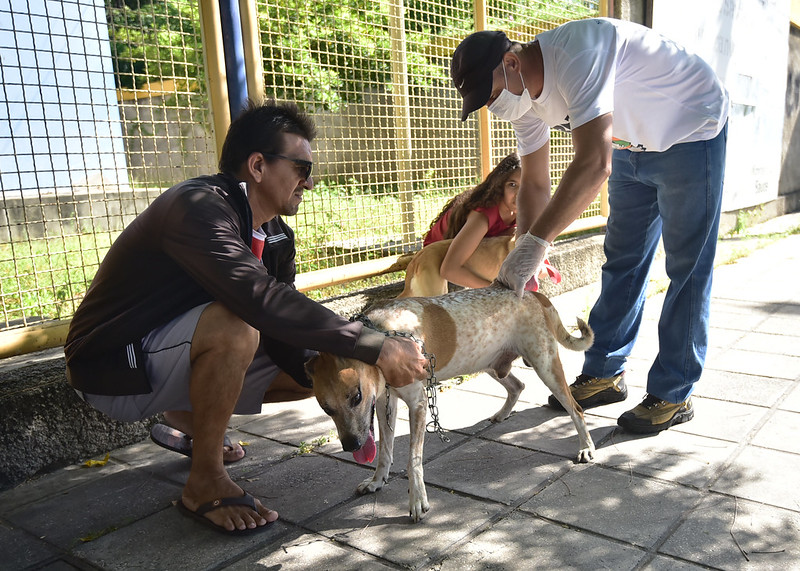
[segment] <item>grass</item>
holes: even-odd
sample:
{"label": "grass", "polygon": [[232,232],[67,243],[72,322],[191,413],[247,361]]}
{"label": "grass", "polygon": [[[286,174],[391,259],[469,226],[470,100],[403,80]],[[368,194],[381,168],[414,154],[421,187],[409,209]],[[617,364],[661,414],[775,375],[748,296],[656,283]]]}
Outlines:
{"label": "grass", "polygon": [[[0,244],[0,307],[5,327],[14,327],[43,321],[69,318],[75,311],[108,248],[118,233],[99,232]],[[291,220],[297,239],[299,273],[361,261],[386,255],[380,247],[349,249],[344,246],[348,240],[367,239],[381,246],[402,236],[402,205],[396,197],[373,194],[358,195],[329,191],[323,188],[314,190],[303,204],[296,219]],[[750,229],[756,214],[744,213],[737,216],[737,223],[731,232],[720,237],[716,265],[731,263],[780,238],[800,232],[800,227],[778,233],[754,234]],[[307,295],[314,300],[323,300],[378,286],[394,283],[404,280],[404,272],[395,272],[310,291]],[[444,191],[434,190],[413,196],[413,235],[420,236],[427,230],[429,222],[451,195]],[[663,291],[669,283],[663,278],[655,278],[651,284],[650,295]]]}
{"label": "grass", "polygon": [[4,320],[7,325],[16,322],[28,323],[31,318],[48,319],[62,319],[72,315],[96,271],[98,265],[117,233],[98,233],[39,239],[23,242],[0,244],[0,299]]}

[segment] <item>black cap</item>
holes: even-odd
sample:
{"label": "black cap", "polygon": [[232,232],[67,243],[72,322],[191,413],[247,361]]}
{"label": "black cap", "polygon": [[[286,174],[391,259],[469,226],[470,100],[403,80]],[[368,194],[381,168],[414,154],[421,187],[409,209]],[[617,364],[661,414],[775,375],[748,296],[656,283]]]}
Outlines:
{"label": "black cap", "polygon": [[501,63],[503,55],[511,48],[511,42],[503,31],[480,31],[467,36],[459,45],[453,53],[450,72],[452,80],[463,100],[461,121],[465,121],[470,113],[484,106],[488,101],[491,95],[493,70]]}

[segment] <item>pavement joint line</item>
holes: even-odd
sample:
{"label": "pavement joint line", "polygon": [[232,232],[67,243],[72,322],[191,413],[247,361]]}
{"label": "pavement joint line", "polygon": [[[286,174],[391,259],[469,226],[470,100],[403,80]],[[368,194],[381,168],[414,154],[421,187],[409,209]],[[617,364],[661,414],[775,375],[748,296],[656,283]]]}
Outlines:
{"label": "pavement joint line", "polygon": [[[708,497],[719,495],[738,499],[737,495],[715,492],[712,488],[747,446],[751,445],[753,438],[774,415],[778,408],[795,388],[795,384],[788,386],[751,430],[737,444],[729,456],[719,465],[715,469],[712,475],[703,487],[693,487],[700,492],[695,502],[685,510],[681,512],[663,534],[654,543],[651,549],[647,550],[652,556],[642,558],[634,569],[642,569],[653,560],[663,546],[668,540],[688,519]],[[684,484],[672,482],[671,484],[693,488]],[[795,379],[795,383],[800,379],[799,377]],[[658,481],[658,478],[649,477]]]}
{"label": "pavement joint line", "polygon": [[[520,511],[520,507],[527,502],[570,472],[573,467],[566,466],[551,475],[533,489],[531,493],[527,494],[508,504],[487,498],[456,490],[432,484],[436,488],[464,497],[503,506],[501,510],[490,517],[482,524],[472,530],[459,540],[451,544],[449,551],[435,558],[431,558],[414,567],[414,571],[420,571],[434,567],[440,564],[451,556],[454,551],[467,544],[475,538],[489,530],[495,525],[515,512]],[[522,512],[532,517],[548,521],[539,515],[528,512]],[[567,525],[562,522],[554,522],[560,525]]]}

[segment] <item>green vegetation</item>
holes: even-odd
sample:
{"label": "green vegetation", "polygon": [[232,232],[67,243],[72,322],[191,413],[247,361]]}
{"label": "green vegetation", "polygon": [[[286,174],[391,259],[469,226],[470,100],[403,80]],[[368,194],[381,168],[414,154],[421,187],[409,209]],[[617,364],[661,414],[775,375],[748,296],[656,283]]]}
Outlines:
{"label": "green vegetation", "polygon": [[[283,99],[306,102],[320,109],[337,110],[345,103],[359,102],[366,92],[390,92],[392,88],[392,48],[390,3],[370,0],[269,0],[257,6],[266,86],[271,86],[270,95]],[[204,89],[199,13],[196,2],[185,0],[105,0],[117,87],[135,88],[149,82],[177,79],[197,82],[197,89]],[[472,2],[447,2],[427,0],[406,0],[404,21],[408,75],[413,94],[448,85],[447,66],[442,63],[455,46],[455,42],[473,31]],[[488,15],[488,26],[529,34],[534,29],[596,14],[596,2],[569,0],[518,3],[505,0],[491,4]]]}
{"label": "green vegetation", "polygon": [[0,301],[5,324],[14,320],[29,320],[33,316],[45,319],[62,319],[72,315],[115,235],[108,233],[98,233],[59,238],[38,239],[27,242],[0,244]]}

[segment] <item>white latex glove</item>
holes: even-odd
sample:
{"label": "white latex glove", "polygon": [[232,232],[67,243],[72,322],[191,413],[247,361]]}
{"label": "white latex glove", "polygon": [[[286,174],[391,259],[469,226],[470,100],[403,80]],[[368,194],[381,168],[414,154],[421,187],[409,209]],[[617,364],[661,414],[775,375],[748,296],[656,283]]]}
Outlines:
{"label": "white latex glove", "polygon": [[497,278],[498,282],[508,288],[514,290],[519,297],[523,297],[527,282],[532,281],[538,290],[538,282],[537,277],[549,247],[550,243],[530,233],[526,233],[517,239],[515,248],[507,257],[500,268]]}

